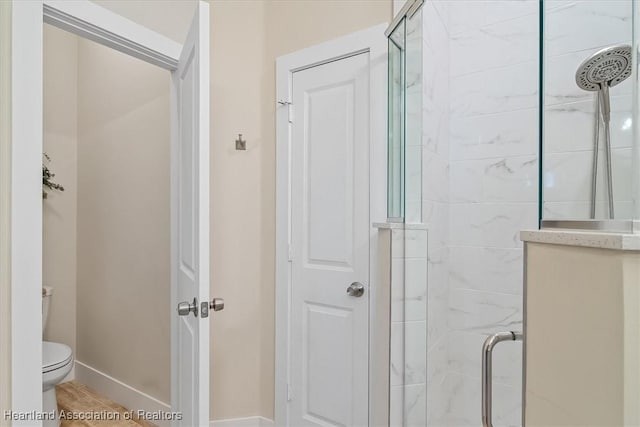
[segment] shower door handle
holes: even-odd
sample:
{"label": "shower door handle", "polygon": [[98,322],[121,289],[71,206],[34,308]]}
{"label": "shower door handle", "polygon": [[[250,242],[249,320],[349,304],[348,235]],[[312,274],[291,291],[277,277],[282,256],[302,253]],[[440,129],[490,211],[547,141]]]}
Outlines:
{"label": "shower door handle", "polygon": [[523,338],[522,332],[515,332],[514,331],[497,333],[487,338],[483,344],[482,355],[482,423],[483,427],[493,427],[492,420],[492,352],[494,348],[498,343],[506,341],[521,341]]}

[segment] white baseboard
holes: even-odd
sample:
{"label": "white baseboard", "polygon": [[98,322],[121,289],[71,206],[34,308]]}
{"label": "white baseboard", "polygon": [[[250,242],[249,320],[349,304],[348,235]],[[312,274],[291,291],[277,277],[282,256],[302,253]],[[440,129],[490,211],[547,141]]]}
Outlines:
{"label": "white baseboard", "polygon": [[[131,410],[143,410],[149,412],[170,412],[171,409],[169,405],[110,376],[81,362],[75,361],[75,377],[77,381],[93,389],[111,400],[122,405]],[[169,427],[171,421],[149,420],[161,427]]]}
{"label": "white baseboard", "polygon": [[254,416],[253,417],[237,418],[233,419],[215,420],[210,421],[210,427],[273,427],[275,423],[271,420],[260,416]]}
{"label": "white baseboard", "polygon": [[[95,390],[109,399],[122,405],[131,410],[143,410],[149,412],[168,412],[172,410],[169,405],[114,378],[104,373],[81,362],[77,361],[73,370],[75,379],[79,382]],[[271,420],[260,416],[253,416],[251,417],[217,420],[210,421],[210,427],[273,427],[275,423]],[[170,421],[150,420],[161,427],[169,427]]]}

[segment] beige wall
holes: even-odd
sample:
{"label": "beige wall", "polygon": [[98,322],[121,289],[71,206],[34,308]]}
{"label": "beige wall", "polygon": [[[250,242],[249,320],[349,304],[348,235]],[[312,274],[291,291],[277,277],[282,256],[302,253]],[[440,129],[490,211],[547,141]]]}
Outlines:
{"label": "beige wall", "polygon": [[[263,2],[242,1],[238,2],[213,2],[210,7],[211,25],[211,295],[226,298],[225,310],[211,316],[211,419],[222,419],[256,415],[261,415],[261,364],[265,356],[261,345],[262,319],[261,314],[265,289],[272,277],[262,275],[264,230],[263,218],[269,214],[263,200],[264,138],[261,131],[261,93],[263,89],[265,13]],[[247,151],[236,151],[234,141],[240,132],[247,141]]]}
{"label": "beige wall", "polygon": [[170,266],[169,172],[170,116],[169,92],[170,74],[166,71],[82,38],[78,46],[78,123],[77,320],[77,359],[165,402],[170,401],[170,325],[169,300]]}
{"label": "beige wall", "polygon": [[45,24],[44,29],[44,84],[43,89],[44,112],[43,117],[44,123],[43,148],[52,160],[47,165],[55,175],[54,180],[65,188],[64,192],[53,191],[49,190],[47,198],[43,200],[43,285],[54,287],[54,293],[50,300],[49,320],[44,335],[45,339],[69,345],[76,352],[76,264],[77,156],[77,63],[78,41],[77,37],[67,32]]}
{"label": "beige wall", "polygon": [[[11,119],[11,83],[10,79],[11,71],[11,2],[0,2],[0,93],[4,95],[0,97],[0,236],[3,236],[0,240],[0,379],[0,415],[11,408],[11,367],[10,363],[11,343],[10,294],[10,226],[10,217],[11,129],[10,123]],[[0,416],[0,426],[4,426],[10,423]]]}

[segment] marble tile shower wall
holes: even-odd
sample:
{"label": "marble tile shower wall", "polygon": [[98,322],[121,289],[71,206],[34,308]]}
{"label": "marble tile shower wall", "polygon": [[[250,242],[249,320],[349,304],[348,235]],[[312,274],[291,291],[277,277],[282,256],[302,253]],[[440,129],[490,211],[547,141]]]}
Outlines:
{"label": "marble tile shower wall", "polygon": [[445,3],[427,1],[423,7],[423,54],[422,58],[423,80],[423,91],[422,180],[422,210],[423,220],[429,227],[427,298],[428,313],[427,346],[427,425],[432,426],[441,425],[441,421],[446,412],[446,397],[442,387],[447,371],[448,260],[449,218],[449,38],[445,23],[447,19]]}
{"label": "marble tile shower wall", "polygon": [[[480,426],[480,348],[486,336],[498,331],[522,329],[522,248],[518,235],[520,229],[537,227],[537,205],[538,5],[537,0],[461,1],[451,2],[427,2],[424,6],[424,46],[423,219],[429,225],[428,320],[428,426]],[[521,425],[521,344],[509,343],[496,350],[494,377],[494,419],[496,425]]]}
{"label": "marble tile shower wall", "polygon": [[[632,30],[632,2],[628,0],[601,0],[581,1],[555,0],[546,2],[544,11],[545,23],[545,86],[544,103],[545,107],[544,192],[544,218],[589,218],[594,129],[595,92],[586,92],[576,85],[574,75],[579,64],[599,49],[619,43],[631,44]],[[631,187],[631,155],[632,133],[631,119],[632,103],[632,79],[628,79],[611,90],[611,133],[614,194],[616,218],[632,218]],[[603,155],[602,151],[600,156],[597,205],[597,218],[605,218],[606,206]]]}
{"label": "marble tile shower wall", "polygon": [[391,297],[390,390],[390,427],[426,426],[427,409],[427,288],[427,256],[428,232],[422,225],[415,226],[407,225],[407,229],[397,228],[391,229]]}

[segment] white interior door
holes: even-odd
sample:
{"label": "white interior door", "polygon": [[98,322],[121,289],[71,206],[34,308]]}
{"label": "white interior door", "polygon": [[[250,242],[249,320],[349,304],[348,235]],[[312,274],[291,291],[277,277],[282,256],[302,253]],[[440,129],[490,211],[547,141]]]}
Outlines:
{"label": "white interior door", "polygon": [[[363,53],[295,72],[292,77],[291,202],[291,286],[290,411],[289,426],[366,426],[368,422],[369,256],[369,53]],[[362,296],[348,295],[347,289],[355,281],[365,286]]]}
{"label": "white interior door", "polygon": [[[208,4],[199,1],[197,9],[181,53],[177,70],[172,72],[173,91],[172,186],[172,324],[172,410],[182,414],[182,420],[177,420],[174,425],[187,426],[209,426],[209,243],[209,19]],[[181,315],[175,311],[179,303],[185,303],[191,310]]]}

